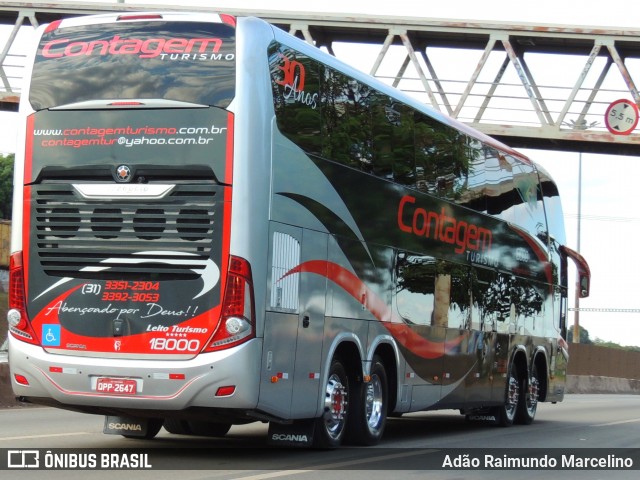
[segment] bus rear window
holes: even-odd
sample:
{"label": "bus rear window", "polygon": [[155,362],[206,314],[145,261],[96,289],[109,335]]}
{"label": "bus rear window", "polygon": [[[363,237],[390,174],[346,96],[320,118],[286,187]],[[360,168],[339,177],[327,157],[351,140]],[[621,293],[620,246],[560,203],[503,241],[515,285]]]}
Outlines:
{"label": "bus rear window", "polygon": [[29,97],[32,107],[37,110],[91,100],[162,99],[226,108],[234,97],[235,81],[235,29],[227,24],[187,22],[126,22],[128,23],[78,26],[55,29],[44,34],[39,45],[33,71]]}

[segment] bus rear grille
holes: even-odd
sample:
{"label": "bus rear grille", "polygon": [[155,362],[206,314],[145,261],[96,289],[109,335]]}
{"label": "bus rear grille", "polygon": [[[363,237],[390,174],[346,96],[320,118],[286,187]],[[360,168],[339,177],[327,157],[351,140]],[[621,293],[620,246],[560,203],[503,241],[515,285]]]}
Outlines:
{"label": "bus rear grille", "polygon": [[88,278],[119,278],[128,277],[161,279],[198,277],[210,257],[215,223],[215,198],[217,187],[213,184],[178,184],[169,195],[161,199],[125,200],[87,200],[76,193],[71,185],[43,184],[34,186],[35,214],[33,221],[37,254],[44,270],[48,275]]}

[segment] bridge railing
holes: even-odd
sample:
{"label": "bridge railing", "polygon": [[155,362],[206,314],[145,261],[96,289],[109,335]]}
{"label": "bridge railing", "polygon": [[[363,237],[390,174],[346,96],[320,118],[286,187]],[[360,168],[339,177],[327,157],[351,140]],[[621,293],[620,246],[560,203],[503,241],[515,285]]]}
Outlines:
{"label": "bridge railing", "polygon": [[[616,100],[626,99],[640,106],[640,96],[634,78],[640,78],[640,29],[552,25],[518,24],[425,18],[372,16],[319,13],[224,9],[229,14],[258,16],[324,49],[388,83],[406,91],[437,109],[517,147],[546,148],[640,155],[640,133],[636,130],[624,135],[612,133],[605,125],[607,108]],[[213,7],[141,4],[118,2],[69,2],[53,4],[41,2],[3,2],[0,6],[0,19],[8,33],[0,54],[0,106],[14,103],[20,94],[24,65],[21,61],[18,34],[33,32],[33,27],[58,18],[103,12],[158,9],[216,11]]]}

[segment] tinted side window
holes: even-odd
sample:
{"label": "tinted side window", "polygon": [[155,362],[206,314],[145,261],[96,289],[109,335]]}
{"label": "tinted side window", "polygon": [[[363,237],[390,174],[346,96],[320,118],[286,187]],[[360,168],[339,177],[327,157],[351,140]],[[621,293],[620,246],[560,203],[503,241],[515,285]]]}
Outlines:
{"label": "tinted side window", "polygon": [[465,187],[460,196],[459,203],[479,212],[486,213],[486,194],[485,149],[483,144],[478,140],[469,137],[468,142],[469,161]]}
{"label": "tinted side window", "polygon": [[548,225],[549,236],[558,243],[562,245],[566,244],[563,211],[559,192],[557,187],[553,180],[544,171],[539,170],[540,187],[542,192]]}
{"label": "tinted side window", "polygon": [[322,69],[317,62],[298,52],[283,46],[272,45],[269,52],[270,69],[272,84],[274,103],[278,128],[284,134],[305,151],[314,154],[320,154],[322,149],[321,134],[322,117],[320,103],[320,93]]}
{"label": "tinted side window", "polygon": [[544,242],[546,238],[546,233],[547,229],[542,196],[538,180],[538,176],[532,165],[519,162],[514,162],[513,166],[514,186],[520,201],[516,208],[516,219],[519,225],[525,229],[532,235]]}
{"label": "tinted side window", "polygon": [[323,88],[321,98],[322,120],[322,157],[367,171],[371,170],[372,155],[371,148],[371,115],[369,106],[371,94],[371,88],[344,75],[325,67]]}
{"label": "tinted side window", "polygon": [[410,324],[429,325],[451,328],[467,328],[470,308],[470,280],[466,266],[440,260],[430,256],[413,254],[406,252],[398,252],[396,260],[396,299],[398,311],[403,318]]}
{"label": "tinted side window", "polygon": [[431,325],[433,320],[435,301],[436,259],[429,256],[415,255],[405,252],[399,252],[396,261],[396,297],[398,312],[408,323],[422,325]]}
{"label": "tinted side window", "polygon": [[418,189],[458,203],[465,203],[469,200],[468,193],[470,179],[477,157],[480,161],[479,151],[475,149],[466,135],[425,115],[416,113],[414,129],[415,137],[416,185]]}
{"label": "tinted side window", "polygon": [[371,107],[373,118],[374,174],[383,178],[395,181],[400,184],[414,186],[415,182],[415,163],[414,140],[413,110],[383,94],[375,94]]}
{"label": "tinted side window", "polygon": [[487,155],[485,167],[486,182],[487,188],[487,214],[494,215],[504,220],[513,222],[515,219],[514,204],[513,167],[504,154],[493,149],[487,149]]}

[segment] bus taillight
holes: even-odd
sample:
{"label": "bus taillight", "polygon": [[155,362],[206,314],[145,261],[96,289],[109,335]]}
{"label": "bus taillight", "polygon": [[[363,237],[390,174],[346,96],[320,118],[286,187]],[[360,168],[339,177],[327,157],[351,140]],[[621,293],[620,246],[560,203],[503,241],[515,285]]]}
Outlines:
{"label": "bus taillight", "polygon": [[10,260],[9,305],[9,310],[7,313],[7,319],[11,332],[15,337],[28,343],[38,344],[38,340],[32,327],[28,319],[26,311],[26,304],[24,284],[24,269],[23,265],[22,252],[17,252],[11,255]]}
{"label": "bus taillight", "polygon": [[230,259],[225,294],[223,299],[220,325],[204,351],[213,351],[231,347],[247,341],[255,336],[255,312],[251,268],[249,263],[244,259],[232,256]]}
{"label": "bus taillight", "polygon": [[116,21],[128,21],[149,20],[161,20],[163,17],[159,14],[139,14],[133,13],[135,14],[122,14],[117,17]]}

